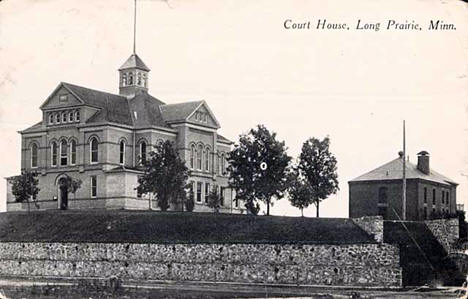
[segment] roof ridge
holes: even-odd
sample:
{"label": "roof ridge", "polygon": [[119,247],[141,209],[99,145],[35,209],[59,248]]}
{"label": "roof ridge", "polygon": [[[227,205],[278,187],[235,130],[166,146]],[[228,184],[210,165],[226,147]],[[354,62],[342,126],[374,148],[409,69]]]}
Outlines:
{"label": "roof ridge", "polygon": [[197,101],[191,101],[183,102],[175,103],[160,105],[163,106],[171,106],[184,104],[199,103],[205,102],[203,101],[205,100],[201,100]]}
{"label": "roof ridge", "polygon": [[63,82],[60,82],[65,85],[71,86],[72,87],[76,87],[86,89],[95,92],[97,92],[109,95],[121,97],[126,99],[127,97],[121,95],[108,92],[95,89],[83,86],[70,83],[61,81]]}

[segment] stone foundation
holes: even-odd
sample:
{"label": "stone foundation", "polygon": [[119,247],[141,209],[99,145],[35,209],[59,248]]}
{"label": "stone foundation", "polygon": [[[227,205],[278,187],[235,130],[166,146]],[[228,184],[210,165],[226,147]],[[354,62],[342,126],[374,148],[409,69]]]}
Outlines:
{"label": "stone foundation", "polygon": [[383,217],[381,216],[363,216],[365,217],[355,218],[350,219],[365,231],[370,234],[374,236],[374,238],[377,242],[382,243],[383,241],[383,232],[384,226]]}
{"label": "stone foundation", "polygon": [[71,277],[75,278],[116,276],[122,279],[149,280],[206,281],[282,284],[401,287],[401,269],[399,265],[399,250],[394,246],[386,244],[323,245],[279,245],[257,244],[134,244],[124,243],[120,244],[100,243],[0,243],[0,277]]}

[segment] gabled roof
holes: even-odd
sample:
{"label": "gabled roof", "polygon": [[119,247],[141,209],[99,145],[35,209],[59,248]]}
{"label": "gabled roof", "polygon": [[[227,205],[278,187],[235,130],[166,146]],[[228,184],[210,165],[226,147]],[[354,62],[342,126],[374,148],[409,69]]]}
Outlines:
{"label": "gabled roof", "polygon": [[119,69],[119,71],[122,70],[134,68],[137,68],[146,71],[150,71],[150,70],[141,59],[137,54],[132,54]]}
{"label": "gabled roof", "polygon": [[18,132],[22,133],[27,133],[36,131],[42,129],[43,125],[42,127],[42,121],[39,122],[34,125]]}
{"label": "gabled roof", "polygon": [[[401,158],[397,158],[373,170],[348,182],[372,181],[389,180],[403,180],[403,162]],[[446,184],[457,185],[457,183],[450,179],[442,175],[431,169],[429,175],[426,174],[417,169],[417,166],[408,161],[406,163],[406,179],[421,179],[439,183]]]}
{"label": "gabled roof", "polygon": [[218,141],[226,143],[233,144],[234,142],[219,134],[217,134],[217,137]]}
{"label": "gabled roof", "polygon": [[129,101],[129,107],[131,111],[135,127],[157,126],[162,127],[169,127],[164,120],[161,114],[160,106],[165,105],[165,103],[153,97],[146,92],[144,93],[140,93],[130,100]]}
{"label": "gabled roof", "polygon": [[87,123],[104,122],[111,122],[129,125],[133,125],[133,121],[129,109],[128,101],[126,97],[105,92],[95,90],[63,82],[61,84],[87,105],[101,109],[87,121]]}
{"label": "gabled roof", "polygon": [[168,123],[186,120],[204,101],[193,101],[191,102],[187,102],[160,106],[161,111],[164,121],[168,122]]}

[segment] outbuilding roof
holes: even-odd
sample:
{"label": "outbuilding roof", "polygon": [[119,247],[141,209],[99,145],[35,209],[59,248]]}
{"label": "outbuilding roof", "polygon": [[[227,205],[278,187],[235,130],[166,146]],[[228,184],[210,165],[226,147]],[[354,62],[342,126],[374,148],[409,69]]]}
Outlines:
{"label": "outbuilding roof", "polygon": [[[349,181],[350,182],[374,181],[389,180],[403,180],[403,162],[402,158],[397,158],[373,170],[354,179]],[[426,174],[419,170],[416,165],[413,164],[407,160],[406,165],[406,179],[421,179],[425,180],[439,183],[443,184],[458,185],[457,183],[450,179],[431,169],[430,174]]]}

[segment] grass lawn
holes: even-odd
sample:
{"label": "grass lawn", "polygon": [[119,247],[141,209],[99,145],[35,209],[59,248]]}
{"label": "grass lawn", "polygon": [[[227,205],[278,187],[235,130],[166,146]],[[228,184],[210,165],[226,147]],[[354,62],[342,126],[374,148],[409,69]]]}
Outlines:
{"label": "grass lawn", "polygon": [[120,242],[143,243],[292,243],[315,244],[322,243],[331,244],[376,243],[371,237],[349,219],[329,218],[311,218],[243,215],[204,213],[140,211],[109,210],[69,211],[52,210],[46,211],[0,213],[0,241],[47,242]]}

